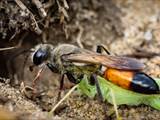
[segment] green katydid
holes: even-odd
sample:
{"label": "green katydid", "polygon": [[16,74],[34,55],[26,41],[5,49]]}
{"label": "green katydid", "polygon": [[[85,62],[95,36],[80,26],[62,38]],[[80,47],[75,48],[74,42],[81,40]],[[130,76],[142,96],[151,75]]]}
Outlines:
{"label": "green katydid", "polygon": [[[144,104],[152,107],[158,110],[160,110],[160,94],[148,94],[150,95],[138,93],[128,90],[122,88],[114,84],[99,76],[98,77],[98,78],[102,94],[104,99],[108,102],[112,104],[113,104],[113,102],[111,94],[111,89],[113,92],[115,97],[115,101],[117,105],[123,105],[121,104],[132,105],[137,105]],[[87,77],[85,76],[81,82],[80,82],[78,87],[80,91],[90,97],[94,97],[97,93],[96,88],[95,86],[89,84]],[[156,78],[155,79],[155,80],[159,87],[160,85],[160,79]]]}

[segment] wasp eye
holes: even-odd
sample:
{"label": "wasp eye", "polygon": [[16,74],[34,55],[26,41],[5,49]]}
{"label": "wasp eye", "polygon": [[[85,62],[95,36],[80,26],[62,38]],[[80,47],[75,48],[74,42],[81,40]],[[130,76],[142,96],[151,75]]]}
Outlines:
{"label": "wasp eye", "polygon": [[33,56],[33,62],[35,65],[39,65],[44,61],[46,60],[48,55],[47,52],[40,49],[36,52],[35,53]]}

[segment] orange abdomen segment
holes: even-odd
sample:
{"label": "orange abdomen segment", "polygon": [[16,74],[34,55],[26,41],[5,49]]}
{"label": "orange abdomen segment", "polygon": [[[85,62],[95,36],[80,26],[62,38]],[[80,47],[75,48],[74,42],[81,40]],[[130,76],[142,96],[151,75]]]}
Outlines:
{"label": "orange abdomen segment", "polygon": [[104,74],[104,78],[119,86],[120,86],[125,89],[130,89],[130,85],[131,85],[133,79],[134,73],[133,71],[126,71],[122,70],[121,72],[121,70],[113,69],[109,68],[108,70],[107,68]]}

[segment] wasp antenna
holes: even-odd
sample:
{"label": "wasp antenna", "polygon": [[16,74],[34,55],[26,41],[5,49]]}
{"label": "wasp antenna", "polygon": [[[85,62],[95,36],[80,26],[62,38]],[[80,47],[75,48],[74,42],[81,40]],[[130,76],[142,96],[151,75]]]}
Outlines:
{"label": "wasp antenna", "polygon": [[41,73],[43,72],[46,67],[45,64],[43,64],[41,69],[40,69],[32,82],[32,87],[35,88],[36,83],[40,77]]}

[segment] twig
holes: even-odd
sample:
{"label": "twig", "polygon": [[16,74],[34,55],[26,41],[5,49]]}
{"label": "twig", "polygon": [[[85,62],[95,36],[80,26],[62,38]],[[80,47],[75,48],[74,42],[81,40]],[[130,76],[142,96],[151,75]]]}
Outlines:
{"label": "twig", "polygon": [[3,48],[0,48],[0,51],[11,50],[12,49],[19,48],[22,44],[23,40],[20,40],[18,44],[15,46]]}
{"label": "twig", "polygon": [[67,9],[69,9],[69,8],[68,4],[66,0],[63,0],[64,7]]}
{"label": "twig", "polygon": [[[57,6],[58,4],[59,12],[61,15],[61,17],[60,22],[63,23],[64,19],[64,17],[67,18],[68,21],[69,17],[69,16],[66,10],[63,6],[60,5],[59,0],[56,0]],[[66,3],[67,3],[67,2],[66,1]],[[65,3],[64,2],[64,4],[65,4]],[[66,6],[67,6],[67,5],[66,4]]]}
{"label": "twig", "polygon": [[38,10],[41,17],[43,18],[47,16],[47,14],[42,4],[39,0],[32,0],[32,1],[36,6]]}
{"label": "twig", "polygon": [[55,105],[49,113],[49,115],[53,115],[52,114],[63,101],[68,97],[69,97],[69,96],[78,86],[78,84],[76,85],[70,89],[68,93]]}
{"label": "twig", "polygon": [[79,27],[79,32],[76,40],[78,45],[80,48],[84,48],[82,43],[81,40],[82,35],[84,30],[83,29],[80,25]]}
{"label": "twig", "polygon": [[55,2],[56,1],[50,0],[48,2],[44,4],[44,8],[47,9],[51,7]]}
{"label": "twig", "polygon": [[30,10],[20,1],[22,0],[15,0],[15,1],[19,7],[23,10],[28,12],[30,15],[35,24],[35,28],[34,29],[37,34],[41,34],[42,32],[42,31],[39,27],[35,19],[33,13],[32,15],[32,11],[31,13]]}
{"label": "twig", "polygon": [[16,27],[15,32],[10,38],[9,41],[10,41],[19,33],[20,33],[19,29],[18,31]]}
{"label": "twig", "polygon": [[14,46],[12,47],[0,48],[0,51],[2,51],[14,49],[17,47]]}

